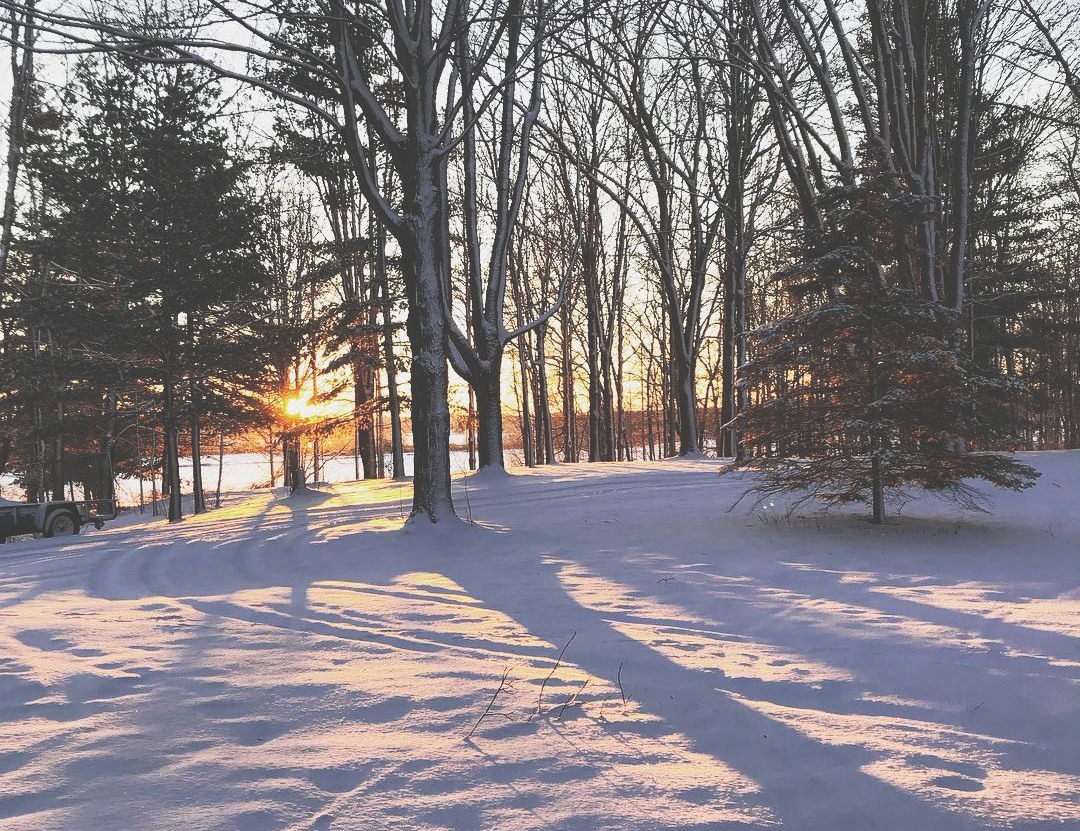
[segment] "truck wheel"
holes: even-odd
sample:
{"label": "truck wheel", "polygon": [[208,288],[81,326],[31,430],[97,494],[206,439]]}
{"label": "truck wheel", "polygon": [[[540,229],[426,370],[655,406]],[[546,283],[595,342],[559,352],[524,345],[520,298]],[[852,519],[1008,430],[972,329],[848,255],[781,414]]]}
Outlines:
{"label": "truck wheel", "polygon": [[60,511],[51,515],[47,521],[43,534],[44,537],[49,538],[60,536],[64,536],[77,535],[79,531],[79,524],[72,514],[66,511]]}

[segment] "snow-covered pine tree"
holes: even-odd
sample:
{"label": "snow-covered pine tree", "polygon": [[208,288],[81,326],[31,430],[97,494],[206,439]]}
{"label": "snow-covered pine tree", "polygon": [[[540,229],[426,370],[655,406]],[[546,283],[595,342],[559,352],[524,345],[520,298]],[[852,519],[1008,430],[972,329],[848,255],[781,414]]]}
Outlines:
{"label": "snow-covered pine tree", "polygon": [[752,393],[750,407],[736,421],[744,436],[747,458],[742,466],[760,472],[750,493],[762,498],[781,493],[795,493],[794,507],[814,498],[828,504],[869,503],[874,523],[885,522],[887,500],[903,499],[909,488],[919,488],[972,509],[983,502],[970,480],[981,479],[1003,488],[1022,489],[1032,485],[1038,474],[1027,465],[988,450],[1009,449],[1020,426],[1026,387],[1014,377],[974,366],[957,347],[962,327],[961,315],[941,303],[923,298],[899,279],[898,257],[925,207],[917,199],[895,195],[894,180],[871,176],[858,189],[834,192],[827,199],[828,230],[806,241],[807,260],[775,275],[799,301],[795,313],[751,332],[752,358],[741,370],[741,381]]}

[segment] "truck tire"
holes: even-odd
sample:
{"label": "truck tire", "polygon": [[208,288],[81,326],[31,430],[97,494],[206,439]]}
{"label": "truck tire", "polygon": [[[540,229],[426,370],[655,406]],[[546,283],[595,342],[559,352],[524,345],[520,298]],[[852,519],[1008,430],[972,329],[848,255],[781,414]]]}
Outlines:
{"label": "truck tire", "polygon": [[50,538],[60,536],[78,535],[80,528],[78,518],[68,511],[62,510],[53,513],[48,517],[43,533],[43,537]]}

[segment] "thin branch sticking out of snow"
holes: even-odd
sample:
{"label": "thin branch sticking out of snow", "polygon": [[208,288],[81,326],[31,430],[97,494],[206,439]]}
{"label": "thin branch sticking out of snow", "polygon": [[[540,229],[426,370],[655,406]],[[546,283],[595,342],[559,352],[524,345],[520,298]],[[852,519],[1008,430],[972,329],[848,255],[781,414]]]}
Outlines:
{"label": "thin branch sticking out of snow", "polygon": [[508,714],[500,712],[492,712],[492,708],[495,704],[498,697],[503,691],[510,688],[514,684],[512,680],[508,682],[509,673],[511,668],[509,666],[504,672],[499,685],[485,709],[465,738],[466,741],[470,740],[485,718],[493,716],[502,716],[508,720],[512,720]]}
{"label": "thin branch sticking out of snow", "polygon": [[528,721],[531,721],[534,716],[539,716],[542,712],[542,701],[544,692],[547,684],[559,667],[565,652],[576,636],[576,629],[562,648],[554,665],[544,680],[541,687],[536,708],[532,714],[530,714]]}

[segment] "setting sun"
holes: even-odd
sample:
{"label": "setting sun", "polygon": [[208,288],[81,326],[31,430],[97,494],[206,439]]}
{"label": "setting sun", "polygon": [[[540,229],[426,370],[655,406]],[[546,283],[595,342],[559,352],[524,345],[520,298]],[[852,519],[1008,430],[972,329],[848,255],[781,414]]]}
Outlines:
{"label": "setting sun", "polygon": [[293,418],[310,418],[317,414],[317,407],[307,398],[293,397],[285,401],[284,406],[284,410],[286,415]]}

